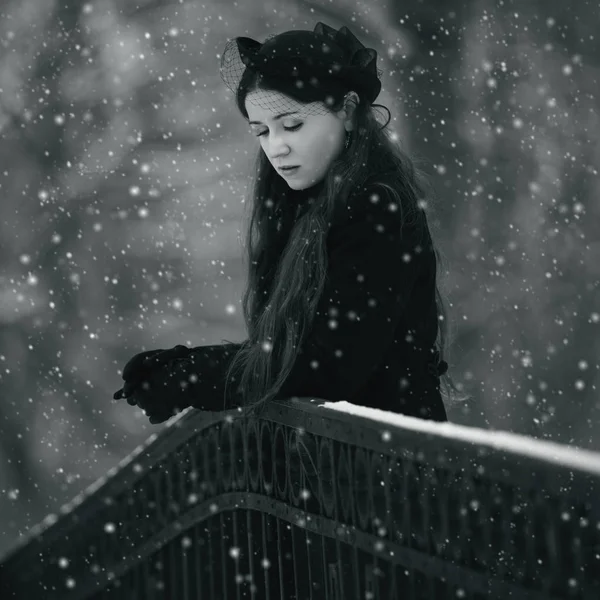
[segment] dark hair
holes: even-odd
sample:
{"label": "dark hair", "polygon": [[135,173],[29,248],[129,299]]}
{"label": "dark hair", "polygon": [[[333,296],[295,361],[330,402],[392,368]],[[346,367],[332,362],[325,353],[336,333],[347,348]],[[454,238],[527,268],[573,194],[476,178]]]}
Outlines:
{"label": "dark hair", "polygon": [[[385,129],[391,117],[388,109],[388,121],[382,127],[377,120],[372,105],[362,99],[356,107],[353,133],[350,145],[331,165],[316,200],[298,216],[292,212],[295,207],[277,200],[286,194],[287,183],[277,173],[263,151],[259,149],[253,172],[253,188],[251,201],[246,203],[252,211],[247,230],[246,246],[248,265],[248,279],[242,302],[248,337],[234,357],[226,374],[226,391],[231,376],[251,412],[258,411],[277,394],[291,370],[312,322],[320,296],[325,284],[328,263],[326,236],[335,206],[341,201],[345,202],[351,192],[375,172],[397,171],[400,191],[382,183],[397,199],[398,206],[416,210],[423,195],[423,188],[418,180],[423,175]],[[283,88],[275,82],[268,82],[248,68],[242,77],[236,97],[237,107],[245,119],[249,119],[245,106],[246,94],[258,89],[282,92]],[[439,317],[438,346],[441,360],[447,355],[449,345],[447,311],[436,281],[436,302]],[[440,390],[446,401],[455,402],[467,400],[447,372],[441,379]],[[335,99],[328,109],[336,113],[344,107],[344,96]],[[437,264],[442,258],[434,245]]]}

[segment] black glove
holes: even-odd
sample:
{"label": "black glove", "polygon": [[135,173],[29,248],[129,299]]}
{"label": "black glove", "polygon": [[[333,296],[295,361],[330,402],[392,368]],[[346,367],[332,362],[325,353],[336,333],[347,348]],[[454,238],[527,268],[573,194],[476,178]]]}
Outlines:
{"label": "black glove", "polygon": [[124,386],[113,394],[113,398],[117,400],[125,397],[131,406],[137,403],[131,399],[133,393],[152,372],[167,364],[174,359],[187,357],[193,350],[182,345],[178,345],[173,348],[168,350],[160,349],[143,352],[136,355],[130,359],[124,368],[122,377],[125,381]]}
{"label": "black glove", "polygon": [[[143,410],[150,419],[151,424],[161,423],[198,401],[198,396],[200,392],[200,380],[198,356],[191,354],[186,357],[174,357],[175,352],[171,352],[171,358],[166,363],[143,376],[141,383],[134,390],[131,397],[127,400],[131,405],[136,404]],[[149,363],[160,358],[169,351],[149,359]]]}

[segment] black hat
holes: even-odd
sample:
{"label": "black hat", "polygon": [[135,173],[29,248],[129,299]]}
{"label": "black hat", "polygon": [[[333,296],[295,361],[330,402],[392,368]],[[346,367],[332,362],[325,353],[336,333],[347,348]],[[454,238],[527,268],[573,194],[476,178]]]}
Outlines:
{"label": "black hat", "polygon": [[[356,91],[360,98],[372,104],[380,93],[382,71],[376,67],[377,53],[374,49],[365,47],[345,25],[337,31],[319,21],[313,31],[303,30],[293,30],[269,36],[262,43],[247,37],[237,37],[228,41],[221,59],[220,74],[227,87],[237,95],[246,91],[240,89],[247,69],[258,73],[262,82],[304,103],[315,102],[315,106],[310,108],[309,113],[324,113],[328,110],[317,102],[322,101],[329,107],[334,106],[349,91]],[[252,102],[265,108],[273,109],[273,102],[265,105],[259,100],[252,98]]]}

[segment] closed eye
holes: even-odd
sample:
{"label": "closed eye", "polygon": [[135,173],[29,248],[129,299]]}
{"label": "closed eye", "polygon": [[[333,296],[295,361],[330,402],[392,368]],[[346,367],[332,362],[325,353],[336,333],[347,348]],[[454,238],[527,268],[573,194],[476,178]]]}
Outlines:
{"label": "closed eye", "polygon": [[[296,131],[301,128],[303,124],[301,122],[300,124],[288,128],[284,127],[284,130],[287,131]],[[256,135],[256,137],[260,137],[265,135],[266,131],[264,131]]]}

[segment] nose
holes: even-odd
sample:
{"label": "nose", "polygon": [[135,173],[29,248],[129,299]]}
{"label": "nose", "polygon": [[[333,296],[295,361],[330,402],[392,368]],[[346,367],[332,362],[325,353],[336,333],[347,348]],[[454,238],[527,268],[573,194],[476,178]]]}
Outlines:
{"label": "nose", "polygon": [[266,143],[271,151],[267,153],[271,158],[271,160],[275,161],[281,159],[289,154],[289,143],[283,141],[281,136],[276,136],[275,134],[269,138]]}

